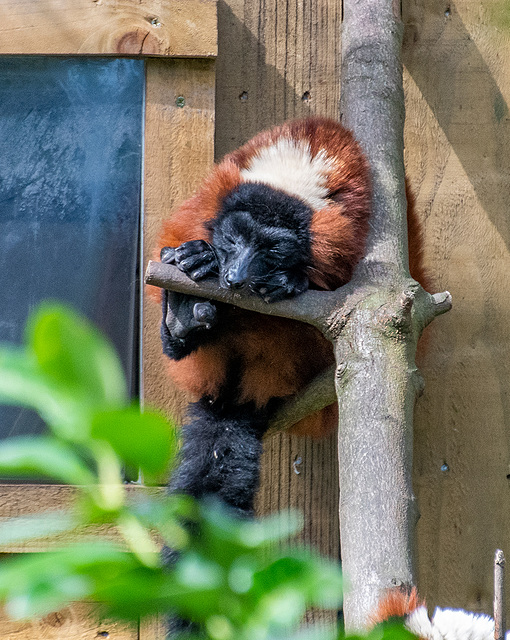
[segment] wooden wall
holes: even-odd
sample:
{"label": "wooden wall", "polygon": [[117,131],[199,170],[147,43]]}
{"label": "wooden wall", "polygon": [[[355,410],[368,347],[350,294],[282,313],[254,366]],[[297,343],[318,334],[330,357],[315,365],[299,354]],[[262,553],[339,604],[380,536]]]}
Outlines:
{"label": "wooden wall", "polygon": [[492,608],[492,586],[491,565],[495,548],[500,547],[510,556],[510,473],[509,462],[510,424],[510,123],[507,104],[510,98],[510,30],[503,20],[505,4],[491,1],[406,0],[404,17],[406,25],[404,55],[407,104],[406,147],[407,166],[425,228],[426,259],[436,291],[447,289],[453,294],[454,310],[431,325],[423,369],[427,387],[417,406],[415,433],[415,484],[421,515],[418,527],[419,574],[420,587],[432,604],[464,607],[490,612]]}
{"label": "wooden wall", "polygon": [[[404,0],[405,41],[404,54],[407,109],[406,164],[424,226],[425,257],[434,291],[451,290],[455,309],[432,324],[422,367],[427,389],[417,405],[415,432],[415,488],[421,513],[417,535],[419,588],[431,605],[456,606],[490,612],[492,607],[492,559],[495,547],[502,547],[510,557],[509,435],[510,431],[510,264],[508,247],[510,240],[510,129],[507,104],[510,93],[510,11],[498,0],[461,0],[454,4],[445,0]],[[216,154],[219,158],[261,129],[290,117],[314,113],[338,117],[340,46],[340,0],[219,0],[219,53],[217,64],[216,121]],[[292,505],[304,511],[305,537],[333,556],[338,555],[335,440],[317,443],[281,435],[267,441],[259,506],[262,512]]]}

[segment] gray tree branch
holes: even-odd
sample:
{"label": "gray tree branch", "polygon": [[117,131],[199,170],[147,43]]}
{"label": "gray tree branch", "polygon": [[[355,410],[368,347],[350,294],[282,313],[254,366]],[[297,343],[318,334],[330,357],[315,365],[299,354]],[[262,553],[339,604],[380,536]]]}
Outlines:
{"label": "gray tree branch", "polygon": [[[191,280],[175,266],[149,261],[144,281],[148,284],[178,292],[236,305],[247,310],[294,319],[311,324],[319,329],[332,340],[338,337],[356,306],[370,294],[374,292],[373,282],[377,279],[376,274],[367,275],[366,280],[371,283],[362,287],[355,281],[336,291],[330,292],[309,291],[294,299],[268,304],[256,297],[233,292],[219,288],[214,280],[204,281],[197,283]],[[287,430],[309,414],[320,410],[336,401],[336,393],[334,381],[336,367],[332,367],[321,373],[297,395],[284,401],[272,419],[266,437],[278,431]],[[419,323],[422,329],[436,316],[446,312],[451,306],[451,295],[447,292],[433,296],[421,289],[420,293],[427,301],[423,306],[427,311]],[[411,282],[411,287],[417,288],[417,283]]]}
{"label": "gray tree branch", "polygon": [[414,532],[417,514],[412,486],[412,452],[413,410],[419,383],[414,361],[417,340],[424,326],[452,304],[448,292],[437,296],[424,295],[423,289],[409,282],[403,149],[404,104],[401,56],[403,27],[397,3],[387,0],[344,0],[344,16],[342,32],[342,92],[341,109],[343,123],[351,129],[367,155],[372,169],[373,191],[372,225],[366,257],[360,267],[359,283],[362,288],[366,282],[367,266],[374,263],[384,265],[378,293],[364,301],[335,344],[337,363],[347,364],[346,374],[337,381],[340,415],[339,444],[341,563],[350,585],[344,601],[346,628],[352,631],[366,627],[384,591],[396,586],[414,583]]}
{"label": "gray tree branch", "polygon": [[325,329],[324,314],[328,315],[342,305],[347,294],[343,288],[333,292],[308,291],[296,298],[268,304],[258,297],[239,293],[227,289],[219,288],[216,280],[205,280],[197,283],[191,280],[175,266],[152,261],[148,262],[145,278],[145,283],[178,292],[206,298],[230,304],[245,309],[261,313],[294,319],[312,324],[321,330]]}

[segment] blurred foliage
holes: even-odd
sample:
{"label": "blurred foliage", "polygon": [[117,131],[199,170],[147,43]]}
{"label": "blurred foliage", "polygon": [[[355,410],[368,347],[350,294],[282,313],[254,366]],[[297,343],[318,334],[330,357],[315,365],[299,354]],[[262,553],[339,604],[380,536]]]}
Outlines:
{"label": "blurred foliage", "polygon": [[[122,475],[123,464],[140,468],[146,483],[156,484],[165,478],[176,454],[176,430],[159,413],[140,409],[129,402],[121,365],[111,345],[84,319],[63,306],[45,304],[29,319],[24,347],[0,346],[0,402],[34,408],[48,424],[48,435],[13,438],[3,442],[0,451],[0,476],[41,476],[60,483],[77,485],[78,496],[73,509],[4,520],[0,524],[0,548],[49,536],[69,534],[95,524],[105,524],[118,530],[118,543],[99,535],[44,552],[19,554],[0,564],[0,598],[8,615],[15,619],[34,618],[62,608],[74,600],[91,599],[103,605],[103,614],[137,624],[140,618],[170,611],[201,624],[206,638],[214,640],[338,639],[337,629],[295,631],[308,606],[337,610],[341,603],[341,574],[337,565],[301,548],[281,548],[302,526],[296,516],[275,516],[255,521],[235,519],[217,502],[198,503],[187,496],[129,497]],[[161,542],[178,552],[176,561],[165,567],[159,552]],[[389,632],[393,640],[407,640],[409,635],[401,626]],[[389,638],[384,627],[378,627],[369,635],[370,640]]]}

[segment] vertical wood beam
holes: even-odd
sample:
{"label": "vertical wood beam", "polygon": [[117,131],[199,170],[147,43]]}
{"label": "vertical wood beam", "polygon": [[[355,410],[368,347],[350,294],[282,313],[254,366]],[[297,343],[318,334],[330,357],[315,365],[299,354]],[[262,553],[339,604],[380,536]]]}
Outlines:
{"label": "vertical wood beam", "polygon": [[[215,70],[214,61],[203,60],[151,59],[146,61],[147,69],[144,172],[143,243],[143,265],[151,258],[157,235],[163,222],[177,205],[190,196],[210,170],[213,163],[214,151],[214,92]],[[142,401],[158,407],[177,418],[186,406],[186,398],[169,384],[168,376],[163,374],[165,357],[162,353],[159,332],[161,316],[159,306],[144,295],[142,337]]]}

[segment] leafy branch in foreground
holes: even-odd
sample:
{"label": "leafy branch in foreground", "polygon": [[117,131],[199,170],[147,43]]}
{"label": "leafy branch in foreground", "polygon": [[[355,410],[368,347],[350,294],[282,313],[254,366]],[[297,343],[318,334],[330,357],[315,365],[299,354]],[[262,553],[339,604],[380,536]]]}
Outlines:
{"label": "leafy branch in foreground", "polygon": [[[0,402],[20,405],[36,410],[50,427],[47,435],[11,438],[0,447],[0,476],[42,476],[58,482],[77,485],[77,499],[73,509],[5,520],[0,523],[0,549],[16,543],[79,531],[95,524],[106,524],[118,531],[117,543],[99,535],[41,553],[20,554],[0,565],[0,597],[9,616],[18,619],[41,616],[79,599],[91,599],[103,605],[105,614],[135,623],[142,617],[171,611],[202,624],[207,637],[216,640],[281,638],[299,622],[308,606],[338,609],[341,598],[341,578],[338,566],[301,549],[276,550],[280,543],[300,529],[298,518],[277,516],[255,522],[235,519],[218,504],[198,503],[185,496],[148,496],[130,499],[121,474],[124,464],[139,468],[149,484],[163,480],[175,455],[177,439],[173,428],[160,414],[140,410],[129,402],[121,366],[111,345],[83,319],[60,305],[45,304],[29,319],[24,347],[0,346]],[[159,552],[161,543],[180,551],[178,560],[170,567],[162,565]],[[190,536],[184,522],[201,535]],[[336,637],[334,629],[327,637]]]}

